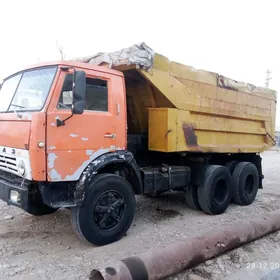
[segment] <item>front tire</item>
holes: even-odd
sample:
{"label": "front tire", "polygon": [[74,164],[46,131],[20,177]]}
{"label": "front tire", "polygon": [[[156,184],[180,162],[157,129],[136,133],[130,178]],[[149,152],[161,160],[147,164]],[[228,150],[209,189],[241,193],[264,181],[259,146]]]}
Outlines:
{"label": "front tire", "polygon": [[48,205],[43,204],[39,204],[37,205],[33,205],[29,206],[29,208],[25,210],[28,213],[34,216],[42,216],[51,214],[57,211],[60,208],[53,208],[48,206]]}
{"label": "front tire", "polygon": [[99,246],[106,245],[118,241],[124,236],[131,225],[135,213],[136,203],[134,193],[130,184],[123,178],[117,175],[111,174],[101,174],[96,176],[90,185],[85,189],[85,199],[83,205],[72,209],[72,224],[75,231],[80,238],[92,244]]}
{"label": "front tire", "polygon": [[206,170],[204,177],[204,182],[199,186],[198,191],[198,198],[199,204],[204,212],[210,214],[216,214],[214,215],[222,214],[228,207],[231,201],[232,197],[232,180],[231,175],[229,171],[226,167],[217,165],[210,165]]}

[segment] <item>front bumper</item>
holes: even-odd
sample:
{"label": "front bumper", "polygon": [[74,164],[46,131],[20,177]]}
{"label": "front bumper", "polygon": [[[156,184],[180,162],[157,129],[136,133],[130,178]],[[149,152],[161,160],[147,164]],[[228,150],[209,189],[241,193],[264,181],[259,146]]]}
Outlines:
{"label": "front bumper", "polygon": [[[31,214],[36,215],[43,212],[48,212],[45,207],[56,208],[75,207],[76,203],[74,199],[74,194],[75,184],[70,184],[68,181],[67,184],[54,183],[50,184],[46,182],[36,182],[27,180],[10,173],[5,172],[0,170],[0,199],[10,205],[16,206],[22,209]],[[18,192],[20,195],[20,201],[16,202],[11,200],[10,195],[13,190]]]}
{"label": "front bumper", "polygon": [[[9,205],[13,205],[18,207],[24,210],[28,211],[29,207],[29,202],[30,192],[28,186],[28,182],[24,182],[23,179],[19,179],[11,178],[10,180],[0,175],[0,199],[7,203]],[[17,191],[20,195],[20,201],[18,202],[11,201],[10,196],[10,194],[12,190]]]}

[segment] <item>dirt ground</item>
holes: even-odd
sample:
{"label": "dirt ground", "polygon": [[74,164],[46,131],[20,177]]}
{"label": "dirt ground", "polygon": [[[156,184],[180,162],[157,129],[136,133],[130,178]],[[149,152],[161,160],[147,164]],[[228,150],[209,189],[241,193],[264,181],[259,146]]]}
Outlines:
{"label": "dirt ground", "polygon": [[[224,214],[217,216],[211,216],[188,208],[181,193],[168,194],[158,198],[137,197],[137,212],[133,225],[126,236],[118,242],[102,247],[96,247],[83,243],[73,232],[70,223],[70,210],[61,210],[51,215],[40,217],[34,217],[14,207],[10,207],[0,201],[0,279],[20,279],[24,280],[41,279],[88,279],[89,274],[92,269],[117,260],[154,248],[161,246],[209,231],[214,228],[233,223],[239,220],[246,219],[276,209],[280,208],[280,187],[279,183],[280,163],[280,152],[276,150],[263,153],[264,189],[259,191],[255,202],[247,207],[231,205]],[[169,279],[199,279],[199,276],[216,280],[221,279],[252,262],[261,258],[265,260],[268,255],[280,246],[280,233],[276,233],[224,255]]]}

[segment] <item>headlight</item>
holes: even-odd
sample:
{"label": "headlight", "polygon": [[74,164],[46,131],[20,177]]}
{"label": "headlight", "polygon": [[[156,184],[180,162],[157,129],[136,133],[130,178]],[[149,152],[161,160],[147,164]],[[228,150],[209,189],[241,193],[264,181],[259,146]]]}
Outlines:
{"label": "headlight", "polygon": [[15,203],[20,203],[20,193],[18,191],[12,190],[10,192],[10,200]]}
{"label": "headlight", "polygon": [[19,161],[18,166],[18,171],[23,177],[25,175],[26,171],[26,169],[24,161],[20,160],[22,161]]}

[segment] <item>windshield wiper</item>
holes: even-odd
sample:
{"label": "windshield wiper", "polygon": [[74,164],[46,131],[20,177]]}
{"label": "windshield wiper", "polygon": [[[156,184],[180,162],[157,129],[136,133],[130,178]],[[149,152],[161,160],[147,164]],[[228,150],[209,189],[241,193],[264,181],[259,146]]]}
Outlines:
{"label": "windshield wiper", "polygon": [[[11,106],[21,108],[23,109],[27,107],[25,107],[20,105],[14,104],[10,104],[9,109]],[[17,114],[17,117],[21,118],[21,116],[15,109],[12,111],[15,111],[13,112]]]}
{"label": "windshield wiper", "polygon": [[23,109],[27,107],[25,107],[20,105],[14,104],[9,105],[12,106],[20,108],[24,108]]}

